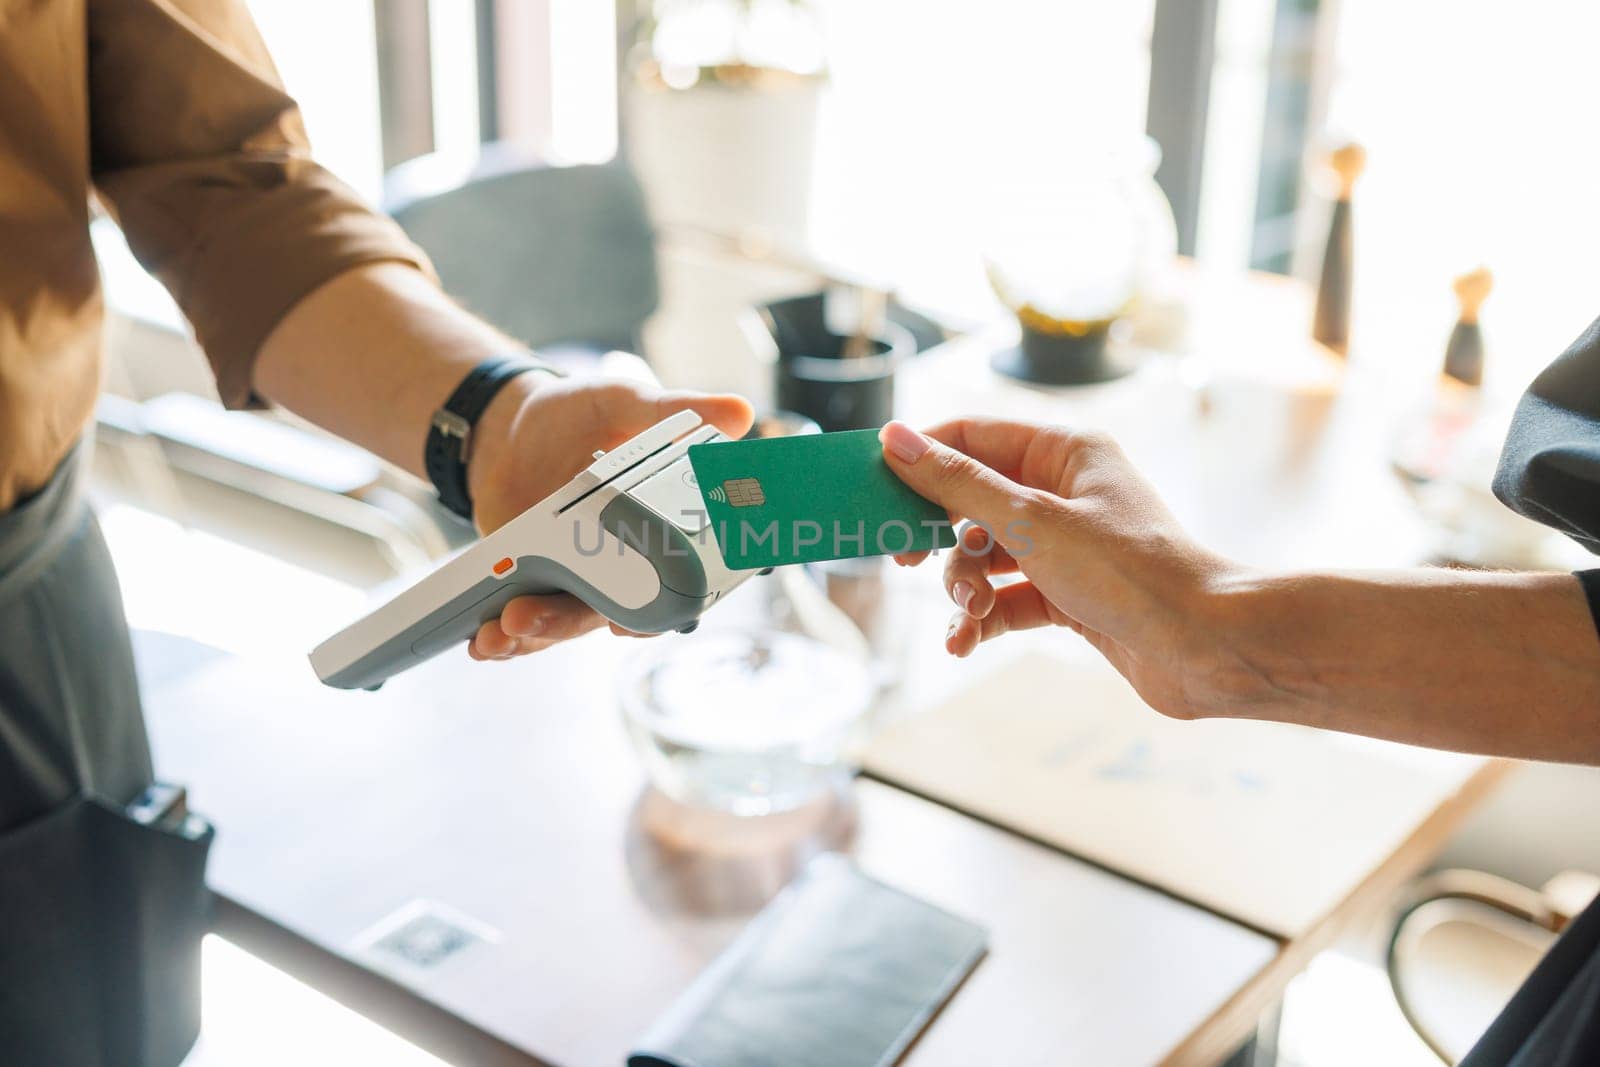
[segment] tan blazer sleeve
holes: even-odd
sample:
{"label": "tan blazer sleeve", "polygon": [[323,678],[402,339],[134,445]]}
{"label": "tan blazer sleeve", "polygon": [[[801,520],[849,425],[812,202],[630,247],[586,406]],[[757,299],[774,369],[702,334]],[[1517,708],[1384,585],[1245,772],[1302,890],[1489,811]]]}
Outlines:
{"label": "tan blazer sleeve", "polygon": [[221,397],[232,407],[250,403],[253,360],[266,335],[297,301],[335,275],[360,264],[385,260],[405,262],[432,273],[425,257],[390,220],[364,205],[352,191],[312,161],[298,107],[284,90],[243,0],[90,0],[88,7],[91,161],[95,187],[121,225],[137,258],[175,295],[214,369]]}

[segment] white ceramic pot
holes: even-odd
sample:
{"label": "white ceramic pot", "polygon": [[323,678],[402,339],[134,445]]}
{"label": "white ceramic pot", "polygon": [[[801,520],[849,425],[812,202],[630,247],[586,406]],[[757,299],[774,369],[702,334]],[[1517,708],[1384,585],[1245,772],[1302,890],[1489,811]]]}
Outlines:
{"label": "white ceramic pot", "polygon": [[646,191],[654,219],[661,225],[688,225],[732,234],[755,227],[783,244],[804,247],[808,231],[817,118],[822,79],[795,77],[759,87],[738,87],[704,82],[683,90],[630,80],[624,96],[624,122],[629,156]]}
{"label": "white ceramic pot", "polygon": [[646,351],[666,384],[760,393],[766,386],[738,318],[749,307],[796,291],[808,282],[777,266],[740,261],[734,254],[712,255],[694,241],[677,240],[673,228],[692,228],[730,237],[756,230],[780,248],[807,248],[816,124],[823,79],[794,76],[772,87],[737,87],[711,83],[678,90],[631,79],[624,95],[626,150],[645,191],[654,223],[663,231],[660,258],[663,305],[645,329]]}

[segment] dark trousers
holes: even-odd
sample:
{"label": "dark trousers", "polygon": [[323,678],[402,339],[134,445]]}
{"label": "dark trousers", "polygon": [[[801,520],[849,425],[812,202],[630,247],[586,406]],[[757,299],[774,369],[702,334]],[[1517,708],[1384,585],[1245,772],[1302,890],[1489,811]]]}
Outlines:
{"label": "dark trousers", "polygon": [[87,448],[79,445],[46,488],[0,516],[0,1063],[26,1067],[177,1067],[198,1031],[199,944],[209,918],[203,871],[211,837],[203,823],[175,828],[145,825],[128,818],[124,807],[153,781],[153,771],[129,639],[111,558],[83,498]]}
{"label": "dark trousers", "polygon": [[66,460],[48,487],[0,516],[0,831],[25,823],[86,792],[123,805],[151,783],[153,775],[130,644],[115,574],[98,526],[83,499],[86,464],[81,444]]}

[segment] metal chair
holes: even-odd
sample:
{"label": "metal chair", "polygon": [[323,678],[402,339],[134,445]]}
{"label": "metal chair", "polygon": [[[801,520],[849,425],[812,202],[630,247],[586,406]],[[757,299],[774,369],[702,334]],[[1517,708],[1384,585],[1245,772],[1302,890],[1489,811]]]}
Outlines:
{"label": "metal chair", "polygon": [[1413,887],[1394,925],[1385,962],[1398,1007],[1419,1036],[1445,1063],[1458,1063],[1542,957],[1568,921],[1595,896],[1600,880],[1584,872],[1564,871],[1538,891],[1481,871],[1444,870],[1420,879]]}

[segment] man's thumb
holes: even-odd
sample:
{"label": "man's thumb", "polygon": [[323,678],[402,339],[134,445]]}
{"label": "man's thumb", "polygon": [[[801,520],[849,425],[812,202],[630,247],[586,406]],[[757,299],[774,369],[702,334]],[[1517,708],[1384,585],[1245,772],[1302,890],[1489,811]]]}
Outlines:
{"label": "man's thumb", "polygon": [[671,391],[661,394],[656,401],[656,417],[660,419],[679,411],[687,409],[693,410],[706,422],[716,426],[729,436],[737,440],[749,430],[753,420],[753,410],[749,402],[742,397],[730,394],[709,394],[686,391]]}
{"label": "man's thumb", "polygon": [[884,425],[879,435],[887,464],[901,480],[923,497],[941,505],[954,515],[984,523],[1004,540],[1005,525],[1016,516],[1016,504],[1024,496],[1022,488],[1003,475],[972,458],[896,421]]}

